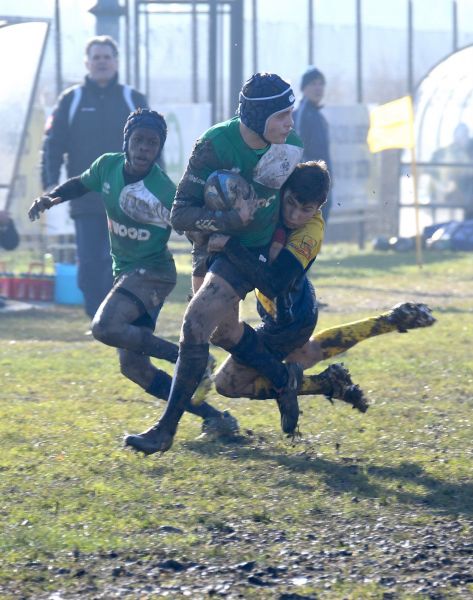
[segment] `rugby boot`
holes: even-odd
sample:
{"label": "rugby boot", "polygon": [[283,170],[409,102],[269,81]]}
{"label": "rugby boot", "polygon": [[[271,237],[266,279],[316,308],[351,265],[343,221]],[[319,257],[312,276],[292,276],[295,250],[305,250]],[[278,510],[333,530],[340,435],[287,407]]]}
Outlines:
{"label": "rugby boot", "polygon": [[213,373],[215,369],[217,362],[215,358],[212,354],[209,354],[207,365],[206,369],[198,386],[192,397],[191,402],[192,406],[198,406],[202,404],[205,400],[212,386],[213,380]]}
{"label": "rugby boot", "polygon": [[325,379],[327,387],[324,393],[327,399],[332,402],[336,399],[340,400],[352,405],[353,408],[358,410],[363,413],[367,411],[369,405],[361,389],[358,385],[353,384],[349,371],[344,367],[342,363],[334,363],[321,373],[315,376],[318,380]]}
{"label": "rugby boot", "polygon": [[406,332],[410,329],[428,327],[434,324],[437,320],[433,316],[430,308],[426,304],[410,302],[396,304],[386,315],[388,322],[396,326],[399,332]]}
{"label": "rugby boot", "polygon": [[286,363],[288,375],[288,380],[285,386],[279,391],[276,399],[280,414],[282,431],[290,436],[295,436],[299,416],[298,393],[303,375],[303,371],[302,366],[298,363]]}
{"label": "rugby boot", "polygon": [[369,404],[364,394],[362,389],[357,384],[353,384],[347,388],[343,396],[342,400],[347,403],[352,405],[352,408],[357,410],[362,413],[364,413],[369,409]]}
{"label": "rugby boot", "polygon": [[175,434],[163,428],[158,420],[158,422],[147,430],[139,434],[130,434],[124,437],[124,445],[133,448],[136,452],[141,452],[146,455],[150,455],[159,452],[165,452],[171,448]]}
{"label": "rugby boot", "polygon": [[202,426],[202,432],[198,439],[202,439],[203,438],[215,440],[236,437],[239,433],[239,424],[236,418],[231,415],[227,410],[217,415],[204,419]]}

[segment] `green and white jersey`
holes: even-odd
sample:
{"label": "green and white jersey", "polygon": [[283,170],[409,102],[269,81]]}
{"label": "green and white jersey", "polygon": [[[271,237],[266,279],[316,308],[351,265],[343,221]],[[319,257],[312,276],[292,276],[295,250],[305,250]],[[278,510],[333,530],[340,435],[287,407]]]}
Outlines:
{"label": "green and white jersey", "polygon": [[[252,221],[243,230],[231,232],[233,236],[237,237],[242,245],[249,247],[262,246],[270,242],[279,215],[280,195],[279,190],[302,157],[302,142],[293,130],[284,144],[272,144],[261,150],[254,150],[245,143],[240,132],[240,119],[235,117],[209,129],[197,142],[185,173],[178,187],[176,202],[185,203],[194,206],[204,206],[204,189],[205,183],[210,174],[217,169],[234,170],[253,186],[258,200],[258,207]],[[193,223],[191,228],[182,228],[212,231],[212,220]]]}
{"label": "green and white jersey", "polygon": [[127,272],[139,267],[163,271],[174,270],[173,260],[167,246],[171,231],[170,220],[170,211],[175,193],[175,185],[156,163],[145,178],[130,184],[125,183],[123,171],[125,162],[125,153],[102,154],[80,177],[81,181],[88,189],[102,193],[107,215],[114,276]]}

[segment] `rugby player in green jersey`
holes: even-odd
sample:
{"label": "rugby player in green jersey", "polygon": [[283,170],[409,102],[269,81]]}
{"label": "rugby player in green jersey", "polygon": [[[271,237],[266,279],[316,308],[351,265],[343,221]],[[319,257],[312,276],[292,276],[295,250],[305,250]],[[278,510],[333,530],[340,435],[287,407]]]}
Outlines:
{"label": "rugby player in green jersey", "polygon": [[[62,202],[79,197],[92,190],[102,193],[107,215],[115,281],[114,286],[99,308],[92,322],[92,335],[105,344],[118,348],[121,373],[155,397],[167,400],[171,385],[171,375],[153,366],[150,357],[176,362],[179,346],[153,334],[164,301],[176,284],[176,271],[174,261],[167,244],[171,233],[170,212],[175,193],[175,185],[156,163],[166,140],[167,128],[163,116],[154,111],[139,109],[129,115],[124,130],[124,152],[101,155],[81,176],[71,178],[48,193],[36,199],[29,210],[29,218],[34,221],[44,211]],[[236,420],[228,413],[221,413],[206,403],[195,407],[189,402],[184,408],[204,419],[204,431],[216,427],[225,432],[228,427],[233,431],[238,428]]]}
{"label": "rugby player in green jersey", "polygon": [[[206,233],[222,232],[233,235],[251,253],[258,257],[266,255],[278,220],[280,203],[280,189],[300,159],[302,152],[301,142],[293,130],[292,112],[295,99],[291,86],[274,73],[256,73],[244,84],[239,100],[238,116],[212,127],[197,142],[178,188],[172,210],[171,221],[175,230]],[[179,352],[168,404],[159,421],[148,430],[125,438],[125,444],[146,454],[169,450],[171,446],[184,408],[194,393],[207,364],[210,340],[228,350],[237,344],[244,333],[238,319],[239,302],[255,285],[231,263],[223,252],[212,256],[202,285],[189,304],[182,324]],[[282,363],[269,352],[248,356],[249,363],[270,379],[276,391],[283,432],[293,434],[296,429],[298,417],[297,391],[303,371],[297,363]],[[209,175],[219,169],[237,171],[255,190],[255,198],[250,202],[242,202],[229,211],[217,211],[206,208],[204,201],[204,187]]]}

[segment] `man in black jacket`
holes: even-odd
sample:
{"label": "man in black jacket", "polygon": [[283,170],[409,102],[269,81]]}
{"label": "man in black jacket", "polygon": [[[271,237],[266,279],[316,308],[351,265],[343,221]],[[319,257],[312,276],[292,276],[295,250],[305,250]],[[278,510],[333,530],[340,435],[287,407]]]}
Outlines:
{"label": "man in black jacket", "polygon": [[[130,87],[118,83],[118,46],[110,36],[96,36],[89,41],[85,49],[85,64],[88,72],[83,83],[65,90],[60,96],[51,116],[47,121],[42,155],[41,170],[43,188],[47,191],[58,184],[61,166],[65,160],[68,178],[79,175],[95,160],[104,153],[122,151],[124,125],[129,114],[139,107],[148,108],[145,96]],[[86,313],[91,319],[113,284],[109,241],[106,214],[100,194],[92,191],[70,205],[75,227],[78,263],[78,284],[84,295]]]}
{"label": "man in black jacket", "polygon": [[[332,167],[330,153],[329,127],[326,119],[321,112],[322,105],[321,103],[324,95],[326,82],[325,77],[321,71],[314,67],[309,67],[302,76],[300,86],[303,97],[298,107],[294,112],[294,127],[303,142],[304,150],[302,159],[304,162],[321,160],[325,162],[330,173],[332,173]],[[325,223],[327,223],[332,201],[330,192],[327,201],[322,208],[322,212]]]}

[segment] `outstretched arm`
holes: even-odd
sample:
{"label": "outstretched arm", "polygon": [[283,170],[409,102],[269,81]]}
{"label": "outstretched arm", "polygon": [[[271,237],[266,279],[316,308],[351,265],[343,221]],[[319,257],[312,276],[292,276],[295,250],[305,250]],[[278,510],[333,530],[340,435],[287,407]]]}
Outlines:
{"label": "outstretched arm", "polygon": [[80,176],[69,179],[64,183],[56,187],[48,193],[35,199],[28,212],[28,215],[31,221],[33,221],[39,218],[40,214],[54,206],[61,203],[81,196],[90,191],[81,181]]}

